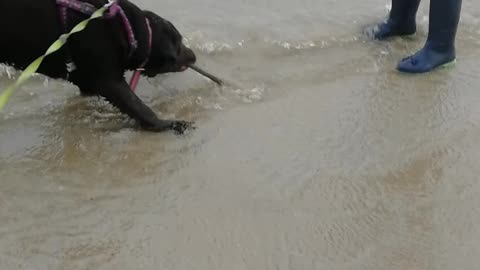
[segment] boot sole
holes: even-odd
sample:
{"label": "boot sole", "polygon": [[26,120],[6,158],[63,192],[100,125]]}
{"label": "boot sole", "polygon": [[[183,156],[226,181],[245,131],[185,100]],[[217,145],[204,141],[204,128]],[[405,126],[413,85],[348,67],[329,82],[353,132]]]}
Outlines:
{"label": "boot sole", "polygon": [[400,36],[398,37],[405,39],[412,40],[416,38],[417,34],[416,32],[412,34],[408,34]]}
{"label": "boot sole", "polygon": [[457,61],[456,59],[455,59],[451,61],[439,66],[439,67],[436,68],[440,68],[445,69],[452,68],[454,65],[455,67],[455,65]]}
{"label": "boot sole", "polygon": [[395,39],[395,38],[399,38],[409,40],[414,40],[416,38],[417,34],[416,31],[415,33],[409,34],[399,34],[390,36],[382,39],[374,38],[373,39],[373,40],[380,41],[391,41]]}
{"label": "boot sole", "polygon": [[423,72],[413,72],[403,71],[399,70],[400,73],[407,74],[414,74],[412,75],[418,74],[422,74],[434,72],[434,71],[439,70],[453,68],[451,67],[455,66],[457,60],[455,59],[451,61],[438,66],[430,70]]}

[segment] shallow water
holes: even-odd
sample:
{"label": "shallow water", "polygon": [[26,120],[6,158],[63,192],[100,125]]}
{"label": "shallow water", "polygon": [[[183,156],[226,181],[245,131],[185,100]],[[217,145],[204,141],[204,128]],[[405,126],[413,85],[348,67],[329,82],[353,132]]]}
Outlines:
{"label": "shallow water", "polygon": [[[71,85],[37,76],[17,92],[6,111],[0,115],[0,269],[106,269],[289,269],[422,270],[477,269],[480,251],[479,143],[480,102],[479,85],[480,3],[465,1],[457,44],[459,61],[455,67],[420,76],[406,76],[393,71],[397,60],[421,47],[426,35],[428,2],[423,3],[419,16],[420,31],[414,39],[396,39],[390,42],[372,42],[361,34],[363,27],[384,17],[387,3],[379,0],[357,1],[188,0],[166,1],[142,0],[139,4],[160,14],[175,24],[198,54],[199,64],[229,81],[229,85],[221,89],[190,71],[141,81],[138,94],[163,117],[196,120],[198,129],[180,138],[171,134],[151,134],[135,130],[131,122],[102,101],[78,97],[78,91]],[[11,83],[18,73],[8,68],[1,68],[0,89]]]}

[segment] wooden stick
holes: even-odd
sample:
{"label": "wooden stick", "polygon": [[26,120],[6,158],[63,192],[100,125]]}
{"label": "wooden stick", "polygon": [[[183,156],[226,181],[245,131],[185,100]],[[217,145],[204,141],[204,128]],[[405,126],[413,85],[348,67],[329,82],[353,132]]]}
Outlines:
{"label": "wooden stick", "polygon": [[204,76],[208,78],[214,82],[218,85],[221,86],[223,85],[223,81],[217,77],[194,65],[190,65],[189,67],[193,70]]}

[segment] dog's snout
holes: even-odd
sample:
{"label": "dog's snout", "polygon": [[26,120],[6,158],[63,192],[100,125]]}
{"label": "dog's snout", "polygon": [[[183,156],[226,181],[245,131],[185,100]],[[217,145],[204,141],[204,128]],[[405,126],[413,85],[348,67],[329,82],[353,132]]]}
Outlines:
{"label": "dog's snout", "polygon": [[190,64],[194,64],[196,61],[196,56],[194,52],[189,48],[185,47],[184,49],[186,62]]}
{"label": "dog's snout", "polygon": [[175,61],[175,65],[173,66],[173,70],[177,72],[180,71],[184,71],[196,63],[196,56],[192,49],[186,47],[186,46],[182,45],[181,49],[179,51]]}

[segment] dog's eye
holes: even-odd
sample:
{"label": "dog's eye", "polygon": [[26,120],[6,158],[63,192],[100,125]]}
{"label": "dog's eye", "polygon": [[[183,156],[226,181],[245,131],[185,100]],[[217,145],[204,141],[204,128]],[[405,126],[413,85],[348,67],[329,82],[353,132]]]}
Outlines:
{"label": "dog's eye", "polygon": [[166,61],[171,64],[176,62],[176,56],[171,55],[167,55],[166,57]]}

